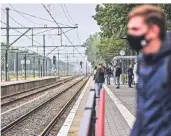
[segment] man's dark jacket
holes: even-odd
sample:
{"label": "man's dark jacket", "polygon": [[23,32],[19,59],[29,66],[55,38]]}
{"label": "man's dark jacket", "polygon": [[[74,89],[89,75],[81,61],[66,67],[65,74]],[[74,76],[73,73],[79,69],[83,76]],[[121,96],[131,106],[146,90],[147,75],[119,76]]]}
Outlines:
{"label": "man's dark jacket", "polygon": [[163,42],[162,47],[161,47],[159,52],[155,54],[151,55],[145,55],[141,54],[138,58],[138,65],[137,72],[139,79],[138,77],[137,94],[137,103],[136,120],[133,127],[131,134],[131,136],[171,136],[171,41],[170,39],[168,40]]}
{"label": "man's dark jacket", "polygon": [[104,70],[102,68],[98,68],[96,73],[95,82],[98,83],[103,83],[105,79],[104,78]]}
{"label": "man's dark jacket", "polygon": [[115,77],[119,77],[122,73],[122,71],[120,67],[116,67],[115,76]]}
{"label": "man's dark jacket", "polygon": [[110,67],[107,67],[106,70],[107,75],[108,74],[112,74],[112,71]]}

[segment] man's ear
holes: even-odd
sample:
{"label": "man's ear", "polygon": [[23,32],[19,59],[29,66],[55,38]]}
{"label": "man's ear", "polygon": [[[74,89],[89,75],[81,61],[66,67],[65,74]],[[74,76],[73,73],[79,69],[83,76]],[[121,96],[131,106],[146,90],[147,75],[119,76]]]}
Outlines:
{"label": "man's ear", "polygon": [[154,38],[158,38],[159,37],[160,29],[158,25],[152,25],[150,28],[150,30],[149,37]]}

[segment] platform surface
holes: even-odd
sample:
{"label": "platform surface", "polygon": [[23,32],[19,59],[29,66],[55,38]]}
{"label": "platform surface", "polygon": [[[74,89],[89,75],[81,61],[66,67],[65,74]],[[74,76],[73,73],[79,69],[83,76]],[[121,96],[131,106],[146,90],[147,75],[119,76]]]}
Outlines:
{"label": "platform surface", "polygon": [[72,109],[66,119],[64,123],[57,136],[77,136],[79,132],[82,119],[83,118],[85,105],[86,105],[89,94],[90,88],[91,90],[94,86],[94,82],[92,77],[90,77],[90,78],[86,84],[79,97],[75,103]]}
{"label": "platform surface", "polygon": [[[120,89],[116,89],[116,87],[112,82],[112,85],[104,85],[105,90],[105,136],[129,136],[130,134],[131,129],[135,120],[136,94],[135,88],[128,88],[128,85],[121,85]],[[77,108],[73,108],[73,111],[70,112],[70,114],[74,114],[74,116],[72,115],[68,115],[68,116],[63,125],[63,126],[57,136],[77,136],[79,132],[80,127],[82,118],[83,118],[84,110],[87,100],[89,94],[89,90],[94,87],[94,83],[92,79],[90,77],[89,81],[85,87],[81,98],[79,104],[77,104]],[[96,103],[98,103],[100,99],[96,99]],[[97,105],[96,109],[96,111],[98,107]],[[98,114],[98,111],[95,112]]]}
{"label": "platform surface", "polygon": [[[105,136],[129,136],[133,124],[135,120],[135,116],[136,98],[136,93],[135,88],[128,88],[128,86],[126,85],[121,85],[120,89],[116,89],[116,86],[112,84],[113,85],[104,85],[104,86],[106,89],[105,97],[106,101],[105,114]],[[114,98],[113,96],[114,94]]]}
{"label": "platform surface", "polygon": [[[16,80],[7,81],[7,82],[4,81],[0,83],[2,87],[3,86],[6,86],[14,84],[24,83],[34,81],[38,80],[36,81],[41,80],[53,78],[57,77],[56,78],[59,76],[46,76],[48,77],[36,78],[31,78],[19,80],[16,81]],[[63,77],[60,77],[60,79],[64,79],[69,77],[71,76],[67,76]]]}

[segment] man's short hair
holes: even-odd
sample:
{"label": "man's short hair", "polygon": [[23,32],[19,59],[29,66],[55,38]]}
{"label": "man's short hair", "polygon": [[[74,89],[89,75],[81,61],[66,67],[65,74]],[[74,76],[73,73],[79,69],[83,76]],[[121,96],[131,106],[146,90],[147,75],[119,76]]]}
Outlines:
{"label": "man's short hair", "polygon": [[144,17],[144,20],[146,24],[150,27],[150,26],[155,24],[156,25],[160,28],[159,38],[162,40],[164,40],[166,31],[166,22],[164,12],[162,9],[156,6],[152,5],[143,5],[136,7],[132,9],[133,10],[129,13],[128,17],[128,21],[129,20],[134,17],[136,16],[140,16]]}

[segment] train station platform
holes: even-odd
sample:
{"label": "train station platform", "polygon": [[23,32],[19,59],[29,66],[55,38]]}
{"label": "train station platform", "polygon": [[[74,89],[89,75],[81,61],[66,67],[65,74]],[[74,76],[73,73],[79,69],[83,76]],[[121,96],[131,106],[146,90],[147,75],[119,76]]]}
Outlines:
{"label": "train station platform", "polygon": [[105,91],[106,89],[105,96],[105,136],[114,136],[112,135],[119,136],[128,136],[130,135],[130,131],[132,127],[135,120],[135,115],[136,97],[135,88],[130,88],[126,85],[122,85],[121,84],[120,89],[116,89],[116,86],[114,85],[104,85]]}
{"label": "train station platform", "polygon": [[[121,84],[120,89],[116,89],[116,86],[112,84],[113,85],[106,85],[106,83],[103,87],[105,88],[105,136],[128,136],[135,120],[136,93],[135,88],[129,88],[128,85],[122,85]],[[67,117],[64,123],[57,136],[78,136],[78,135],[82,121],[85,109],[86,104],[88,100],[90,89],[94,88],[94,83],[91,77],[80,95],[74,106]],[[97,105],[96,109],[97,115],[98,113],[98,104]],[[96,99],[96,104],[99,100]]]}
{"label": "train station platform", "polygon": [[[41,78],[39,77],[34,78],[30,78],[17,80],[15,79],[16,80],[4,81],[1,82],[1,86],[4,86],[16,84],[29,82],[41,80],[49,79],[52,78],[50,79],[54,78],[58,78],[58,76],[48,76],[44,77]],[[60,77],[60,79],[64,79],[72,76],[63,76],[65,77]]]}
{"label": "train station platform", "polygon": [[74,105],[72,109],[66,119],[57,136],[78,136],[79,128],[80,130],[81,121],[83,117],[85,105],[86,105],[90,90],[93,87],[94,83],[93,79],[91,76],[90,78],[86,84],[80,95]]}
{"label": "train station platform", "polygon": [[58,80],[68,78],[72,76],[58,77],[60,76],[47,76],[49,77],[35,78],[23,80],[14,81],[2,82],[0,83],[1,85],[1,96],[11,95],[12,94],[27,90],[37,87],[42,86],[58,81]]}

